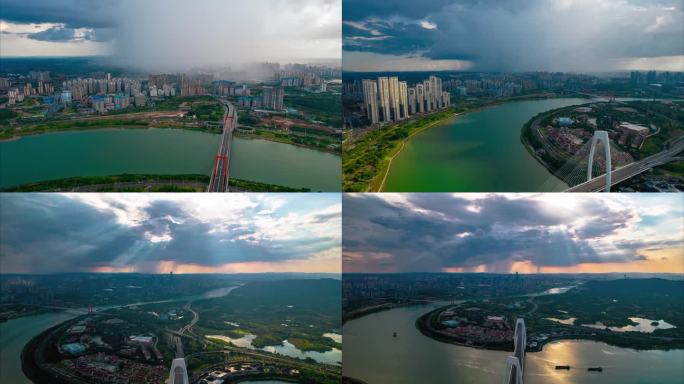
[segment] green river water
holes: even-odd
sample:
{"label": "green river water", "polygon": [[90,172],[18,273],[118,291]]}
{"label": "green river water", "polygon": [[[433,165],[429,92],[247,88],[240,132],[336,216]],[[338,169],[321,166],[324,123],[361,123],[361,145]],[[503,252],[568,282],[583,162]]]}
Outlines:
{"label": "green river water", "polygon": [[[216,134],[174,129],[107,129],[85,131],[59,132],[23,137],[17,140],[0,142],[0,188],[33,182],[79,176],[100,176],[126,173],[133,174],[208,174],[212,171],[220,137]],[[286,144],[262,140],[234,139],[230,163],[230,177],[247,180],[299,188],[305,187],[315,191],[340,191],[340,156]]]}
{"label": "green river water", "polygon": [[383,191],[391,192],[515,192],[560,191],[568,187],[546,170],[526,149],[520,141],[521,128],[531,118],[541,112],[566,106],[587,103],[588,99],[572,98],[562,98],[511,102],[464,114],[449,122],[426,130],[411,138],[394,160]]}

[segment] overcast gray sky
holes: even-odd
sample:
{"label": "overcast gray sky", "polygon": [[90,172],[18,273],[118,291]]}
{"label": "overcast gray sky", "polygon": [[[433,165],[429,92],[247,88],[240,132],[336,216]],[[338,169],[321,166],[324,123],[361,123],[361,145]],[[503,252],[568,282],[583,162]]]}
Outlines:
{"label": "overcast gray sky", "polygon": [[375,0],[343,0],[343,65],[345,70],[364,71],[395,70],[460,70],[593,72],[634,69],[648,69],[684,71],[684,17],[682,0]]}
{"label": "overcast gray sky", "polygon": [[381,194],[343,194],[343,272],[555,272],[661,272],[684,273],[684,203],[678,194],[464,194],[430,193],[400,194],[385,193]]}
{"label": "overcast gray sky", "polygon": [[140,67],[180,69],[191,67],[221,65],[259,61],[298,62],[313,60],[341,60],[341,0],[204,0],[198,1],[176,0],[151,0],[147,1],[127,0],[0,0],[0,47],[3,56],[67,56],[112,54],[122,63]]}

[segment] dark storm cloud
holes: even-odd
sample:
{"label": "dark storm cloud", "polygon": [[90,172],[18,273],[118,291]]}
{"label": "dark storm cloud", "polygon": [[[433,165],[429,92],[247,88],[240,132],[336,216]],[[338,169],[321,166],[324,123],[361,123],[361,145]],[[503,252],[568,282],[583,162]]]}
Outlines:
{"label": "dark storm cloud", "polygon": [[3,198],[0,211],[0,269],[3,273],[19,270],[29,270],[36,268],[42,271],[84,271],[94,267],[104,265],[129,248],[138,239],[135,235],[116,222],[115,217],[103,214],[92,208],[84,205],[74,205],[68,198],[57,195],[42,198],[38,195],[27,194]]}
{"label": "dark storm cloud", "polygon": [[[53,27],[46,30],[40,32],[28,34],[26,36],[32,39],[41,41],[66,42],[79,39],[79,38],[76,34],[76,30],[72,28]],[[94,34],[90,33],[85,33],[80,39],[85,40],[94,40]]]}
{"label": "dark storm cloud", "polygon": [[[486,195],[473,200],[446,194],[407,194],[405,203],[397,203],[370,195],[345,195],[343,215],[343,251],[345,255],[345,269],[358,270],[357,262],[366,263],[365,268],[375,271],[386,270],[388,259],[398,271],[439,271],[449,268],[473,269],[484,264],[489,271],[508,272],[514,262],[529,262],[538,267],[568,267],[583,263],[628,262],[643,258],[636,251],[644,246],[644,242],[618,245],[611,251],[598,251],[592,241],[608,236],[625,227],[634,214],[629,209],[595,208],[596,200],[580,204],[576,213],[552,208],[532,195],[513,199],[502,195]],[[355,254],[392,255],[380,259],[383,265],[368,264]],[[586,220],[575,222],[578,217],[574,215],[579,215]]]}
{"label": "dark storm cloud", "polygon": [[428,49],[434,44],[431,41],[436,33],[436,31],[424,28],[415,23],[409,22],[405,20],[395,20],[391,22],[380,20],[372,20],[362,24],[346,23],[343,24],[343,36],[345,36],[345,50],[350,51],[366,51],[379,53],[396,54],[409,54]]}
{"label": "dark storm cloud", "polygon": [[[186,70],[193,67],[230,66],[234,69],[255,61],[298,62],[314,60],[339,60],[341,32],[340,24],[341,0],[263,0],[241,1],[205,0],[197,2],[181,0],[113,0],[109,1],[69,0],[0,0],[0,19],[8,23],[9,36],[3,43],[10,48],[13,56],[41,55],[40,45],[32,44],[22,45],[20,39],[26,38],[44,42],[74,43],[99,42],[104,44],[83,44],[79,47],[71,46],[71,50],[84,54],[111,53],[114,63],[137,68],[171,71]],[[38,27],[37,33],[26,32],[32,23]],[[52,46],[56,50],[67,48]]]}
{"label": "dark storm cloud", "polygon": [[[123,222],[116,212],[130,211],[131,207],[113,200],[108,202],[107,209],[59,194],[7,194],[2,196],[0,214],[0,269],[3,273],[19,271],[41,273],[89,271],[102,267],[124,268],[129,267],[138,271],[152,271],[161,261],[172,261],[178,264],[192,264],[200,266],[213,266],[241,262],[276,262],[309,258],[313,254],[339,247],[339,239],[326,235],[290,237],[266,236],[255,221],[264,218],[262,214],[252,223],[249,218],[265,208],[258,204],[243,216],[225,217],[218,223],[193,216],[178,201],[154,200],[141,209],[144,219],[132,224]],[[324,214],[315,215],[316,225],[326,225],[339,218],[339,214],[331,216]]]}
{"label": "dark storm cloud", "polygon": [[452,2],[452,0],[426,0],[418,2],[414,0],[371,1],[363,0],[344,0],[343,13],[343,20],[347,21],[360,21],[370,17],[385,17],[394,16],[415,17],[422,18],[441,9]]}
{"label": "dark storm cloud", "polygon": [[[343,31],[344,50],[399,55],[419,55],[433,60],[452,59],[472,61],[477,69],[521,71],[530,70],[596,71],[616,69],[619,60],[684,55],[684,36],[682,2],[670,0],[656,2],[635,0],[624,1],[608,0],[591,2],[586,0],[560,1],[537,0],[513,1],[428,1],[424,4],[411,1],[374,1],[345,1],[343,20],[346,24]],[[428,21],[435,28],[422,28],[420,21]],[[367,29],[372,29],[379,34],[369,39]]]}
{"label": "dark storm cloud", "polygon": [[119,2],[112,0],[62,0],[58,1],[52,0],[0,0],[0,19],[16,23],[61,23],[70,28],[110,28],[115,26],[115,19],[112,11],[117,8]]}

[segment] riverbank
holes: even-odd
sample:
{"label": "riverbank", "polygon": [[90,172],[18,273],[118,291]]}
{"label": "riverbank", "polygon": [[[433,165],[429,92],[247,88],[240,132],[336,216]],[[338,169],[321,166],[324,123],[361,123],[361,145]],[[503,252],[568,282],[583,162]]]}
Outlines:
{"label": "riverbank", "polygon": [[[545,345],[555,342],[570,340],[582,340],[596,342],[601,342],[611,346],[632,349],[637,351],[662,350],[666,351],[671,350],[679,350],[684,348],[682,341],[674,345],[663,345],[655,343],[647,346],[630,344],[627,340],[621,341],[615,338],[624,337],[628,335],[616,335],[609,331],[593,329],[589,333],[583,334],[549,335],[546,339],[537,341],[534,347],[526,346],[526,351],[531,353],[542,352]],[[441,307],[421,315],[415,322],[415,327],[425,336],[441,342],[466,347],[487,350],[512,352],[513,348],[513,339],[510,343],[498,344],[478,345],[457,340],[443,333],[439,332],[433,328],[435,316],[447,307]],[[571,330],[572,326],[563,327]]]}
{"label": "riverbank", "polygon": [[[64,178],[20,185],[2,189],[1,192],[62,192],[66,191],[74,192],[203,192],[210,181],[210,176],[193,174],[187,175],[139,174],[122,174],[120,175]],[[232,178],[228,181],[232,191],[249,192],[310,192],[310,188],[292,188],[284,186]]]}
{"label": "riverbank", "polygon": [[428,128],[450,121],[458,112],[454,107],[426,115],[421,115],[409,120],[376,129],[371,131],[348,146],[343,152],[343,192],[375,192],[379,191],[387,173],[387,169],[393,158],[401,149],[405,140],[416,133],[424,131]]}
{"label": "riverbank", "polygon": [[418,305],[424,305],[426,302],[407,302],[405,303],[389,303],[370,307],[366,307],[362,308],[343,314],[343,325],[347,322],[356,319],[375,313],[381,312],[393,309],[402,307],[406,307]]}
{"label": "riverbank", "polygon": [[403,150],[408,138],[415,136],[414,132],[426,132],[428,128],[434,128],[451,122],[458,117],[462,117],[469,113],[481,111],[496,106],[517,102],[554,99],[567,96],[553,93],[521,96],[503,99],[468,101],[463,101],[444,110],[425,115],[418,115],[408,120],[390,125],[368,129],[358,135],[351,133],[343,147],[343,192],[373,192],[382,191],[386,186],[389,176],[389,169],[397,155]]}
{"label": "riverbank", "polygon": [[[150,130],[159,129],[174,129],[201,132],[220,135],[221,133],[220,129],[209,127],[204,127],[169,125],[159,125],[151,126],[146,122],[141,122],[137,124],[120,124],[114,121],[110,124],[104,125],[96,124],[90,125],[62,126],[54,128],[25,130],[14,131],[12,136],[4,135],[0,137],[0,142],[8,142],[20,140],[23,137],[37,136],[47,134],[61,132],[98,131],[124,129],[146,129]],[[279,138],[273,135],[261,135],[257,134],[240,132],[236,130],[234,136],[246,139],[261,140],[280,143],[336,155],[341,155],[339,150],[297,143],[285,138]]]}
{"label": "riverbank", "polygon": [[[549,154],[550,150],[548,143],[543,143],[538,130],[540,122],[545,119],[561,111],[573,109],[577,108],[585,104],[571,106],[554,109],[538,114],[524,124],[521,129],[520,140],[525,150],[543,166],[550,173],[560,179],[558,172],[560,168],[568,158],[566,157],[559,159]],[[544,156],[536,152],[540,149],[544,149]],[[535,149],[533,141],[541,148]]]}
{"label": "riverbank", "polygon": [[[400,154],[404,147],[406,143],[410,139],[414,136],[426,130],[439,124],[444,124],[452,121],[458,117],[462,113],[454,113],[453,115],[445,117],[444,119],[428,124],[421,128],[413,132],[407,137],[401,141],[401,144],[396,150],[389,160],[386,167],[382,181],[380,185],[377,190],[377,192],[382,192],[384,188],[387,178],[391,169],[392,162],[396,156]],[[373,186],[371,183],[371,189]]]}
{"label": "riverbank", "polygon": [[239,132],[241,131],[236,130],[234,134],[236,138],[237,137],[245,139],[270,141],[280,143],[292,145],[298,147],[307,149],[314,150],[339,156],[341,155],[339,148],[335,149],[327,147],[312,146],[300,143],[295,142],[288,138],[280,138],[272,134],[266,136],[255,133]]}

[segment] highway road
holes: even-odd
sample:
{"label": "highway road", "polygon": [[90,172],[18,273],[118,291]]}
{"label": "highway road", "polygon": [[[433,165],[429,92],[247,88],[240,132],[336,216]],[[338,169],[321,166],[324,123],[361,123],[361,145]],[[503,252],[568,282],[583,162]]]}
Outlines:
{"label": "highway road", "polygon": [[[611,172],[612,180],[612,186],[644,172],[657,166],[662,165],[679,158],[676,156],[684,150],[684,137],[678,137],[672,141],[669,148],[639,161],[627,165]],[[605,189],[605,174],[565,190],[567,192],[597,192]]]}
{"label": "highway road", "polygon": [[225,110],[223,120],[223,130],[214,168],[212,172],[211,179],[207,191],[210,192],[225,192],[229,190],[229,164],[231,152],[233,132],[238,123],[236,108],[231,103],[226,100],[219,100],[223,105]]}

